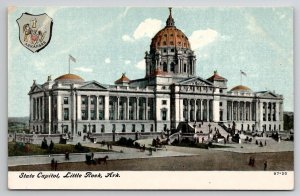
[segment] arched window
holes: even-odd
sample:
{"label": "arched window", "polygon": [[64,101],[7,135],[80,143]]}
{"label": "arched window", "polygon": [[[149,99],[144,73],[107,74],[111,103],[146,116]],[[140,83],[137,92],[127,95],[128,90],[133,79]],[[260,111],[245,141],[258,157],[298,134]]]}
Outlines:
{"label": "arched window", "polygon": [[166,72],[167,72],[167,63],[165,61],[163,64],[163,71]]}
{"label": "arched window", "polygon": [[173,61],[171,64],[170,70],[172,71],[170,72],[175,72],[175,65]]}
{"label": "arched window", "polygon": [[126,128],[125,124],[122,124],[122,132],[126,132]]}
{"label": "arched window", "polygon": [[184,64],[184,72],[188,71],[187,70],[187,66],[188,65]]}

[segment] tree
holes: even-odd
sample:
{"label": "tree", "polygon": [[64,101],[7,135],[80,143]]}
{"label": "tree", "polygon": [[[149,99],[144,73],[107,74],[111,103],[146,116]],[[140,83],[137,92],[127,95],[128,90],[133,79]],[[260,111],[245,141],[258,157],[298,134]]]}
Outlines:
{"label": "tree", "polygon": [[43,149],[48,149],[47,139],[46,141],[45,136],[42,142],[41,147]]}

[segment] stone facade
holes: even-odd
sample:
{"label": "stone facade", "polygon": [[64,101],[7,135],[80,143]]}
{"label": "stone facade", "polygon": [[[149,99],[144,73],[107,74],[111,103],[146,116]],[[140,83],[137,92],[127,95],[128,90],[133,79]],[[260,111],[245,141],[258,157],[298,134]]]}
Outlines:
{"label": "stone facade", "polygon": [[267,91],[253,92],[250,88],[240,85],[229,90],[227,86],[227,79],[223,78],[215,71],[211,78],[205,79],[196,76],[196,57],[191,49],[187,37],[177,28],[170,12],[170,14],[165,27],[155,35],[150,46],[150,50],[145,53],[146,71],[144,79],[129,80],[124,73],[121,78],[116,81],[114,85],[104,85],[96,81],[85,81],[79,76],[72,74],[64,74],[53,81],[50,76],[44,84],[38,84],[34,81],[29,93],[30,99],[30,131],[48,134],[70,133],[72,135],[83,133],[130,133],[139,132],[152,133],[170,130],[176,130],[180,122],[196,122],[204,121],[220,123],[227,127],[231,127],[234,121],[238,130],[249,131],[283,131],[283,96]]}

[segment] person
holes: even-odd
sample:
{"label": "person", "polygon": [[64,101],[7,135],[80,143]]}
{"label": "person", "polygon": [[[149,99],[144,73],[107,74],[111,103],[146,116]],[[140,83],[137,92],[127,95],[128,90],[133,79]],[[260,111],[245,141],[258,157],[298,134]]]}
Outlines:
{"label": "person", "polygon": [[248,165],[251,166],[252,166],[252,156],[251,158],[250,156]]}
{"label": "person", "polygon": [[260,141],[260,147],[263,147],[262,141]]}
{"label": "person", "polygon": [[91,156],[92,161],[94,158],[94,153],[92,151]]}
{"label": "person", "polygon": [[55,161],[55,167],[54,165],[55,171],[57,171],[58,163],[59,162]]}
{"label": "person", "polygon": [[204,137],[202,137],[202,143],[204,143]]}
{"label": "person", "polygon": [[264,170],[267,170],[267,161],[265,161],[264,164]]}
{"label": "person", "polygon": [[265,141],[265,147],[267,144],[266,139]]}
{"label": "person", "polygon": [[69,152],[66,152],[65,155],[65,159],[68,160],[69,160]]}
{"label": "person", "polygon": [[256,139],[256,145],[258,145],[258,141]]}
{"label": "person", "polygon": [[253,158],[252,161],[252,167],[256,166],[255,165],[255,158]]}
{"label": "person", "polygon": [[54,158],[52,158],[51,163],[51,170],[54,170],[55,162]]}

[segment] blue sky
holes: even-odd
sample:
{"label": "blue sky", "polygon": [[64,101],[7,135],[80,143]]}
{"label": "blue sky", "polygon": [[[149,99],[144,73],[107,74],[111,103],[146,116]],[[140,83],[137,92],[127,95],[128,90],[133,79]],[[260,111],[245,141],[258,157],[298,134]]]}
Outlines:
{"label": "blue sky", "polygon": [[[46,81],[48,75],[52,75],[52,79],[68,72],[68,57],[70,53],[78,61],[71,64],[71,72],[79,75],[86,80],[95,80],[105,84],[111,84],[120,77],[123,72],[131,79],[141,78],[145,76],[144,57],[145,51],[149,50],[151,39],[157,31],[164,27],[168,14],[168,8],[134,8],[130,7],[106,8],[89,8],[49,7],[45,8],[37,7],[10,7],[8,13],[8,116],[29,116],[29,98],[27,94],[34,79],[41,84]],[[204,78],[210,77],[215,69],[222,76],[228,79],[228,89],[240,84],[240,69],[247,73],[247,77],[243,77],[243,85],[250,87],[253,91],[270,90],[284,95],[284,111],[293,111],[293,9],[284,7],[268,8],[181,8],[174,7],[172,12],[176,27],[182,30],[190,40],[191,46],[197,57],[197,75]],[[34,14],[46,13],[53,18],[53,29],[51,41],[47,47],[37,53],[32,53],[20,44],[18,26],[16,21],[25,11]]]}

